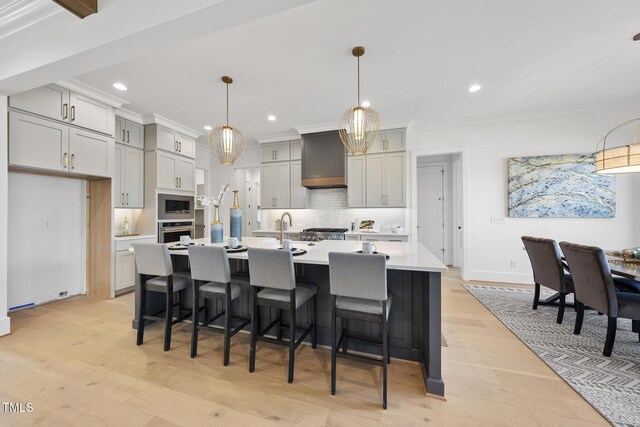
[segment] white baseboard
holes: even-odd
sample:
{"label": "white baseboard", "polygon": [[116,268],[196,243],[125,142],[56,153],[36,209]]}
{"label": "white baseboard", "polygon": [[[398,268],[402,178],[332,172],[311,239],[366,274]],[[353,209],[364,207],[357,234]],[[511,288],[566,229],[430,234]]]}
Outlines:
{"label": "white baseboard", "polygon": [[464,280],[469,281],[475,281],[493,282],[523,284],[533,284],[533,278],[532,274],[522,273],[512,273],[493,271],[485,271],[469,270],[465,276]]}
{"label": "white baseboard", "polygon": [[5,318],[0,318],[0,336],[6,335],[10,333],[10,318],[8,317],[3,317]]}

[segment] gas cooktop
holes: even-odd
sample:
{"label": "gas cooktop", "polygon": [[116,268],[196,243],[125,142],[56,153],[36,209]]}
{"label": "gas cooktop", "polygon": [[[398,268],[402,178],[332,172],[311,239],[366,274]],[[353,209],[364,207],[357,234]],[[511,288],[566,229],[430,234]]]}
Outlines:
{"label": "gas cooktop", "polygon": [[303,241],[311,241],[334,240],[345,240],[345,235],[344,233],[348,231],[346,228],[309,228],[304,230],[300,234],[300,239]]}
{"label": "gas cooktop", "polygon": [[348,231],[348,229],[344,228],[307,228],[309,229],[304,229],[303,232],[317,232],[324,233],[322,232],[331,233],[344,233]]}

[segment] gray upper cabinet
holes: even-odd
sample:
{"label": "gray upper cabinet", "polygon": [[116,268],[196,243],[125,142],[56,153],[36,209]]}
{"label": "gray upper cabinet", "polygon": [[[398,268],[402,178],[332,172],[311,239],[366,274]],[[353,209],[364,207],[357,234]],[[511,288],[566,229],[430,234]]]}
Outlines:
{"label": "gray upper cabinet", "polygon": [[92,132],[70,128],[69,139],[69,171],[79,174],[85,175],[105,177],[111,177],[113,173],[114,155],[114,139],[111,137]]}
{"label": "gray upper cabinet", "polygon": [[282,141],[284,142],[279,142],[264,144],[262,144],[262,162],[286,161],[291,160],[291,145],[289,141]]}
{"label": "gray upper cabinet", "polygon": [[144,186],[144,152],[140,149],[128,147],[121,144],[115,144],[115,150],[114,169],[112,183],[112,187],[114,191],[114,207],[143,208],[144,204],[143,190]]}
{"label": "gray upper cabinet", "polygon": [[348,156],[348,186],[347,190],[348,196],[348,206],[352,208],[362,208],[366,207],[366,156]]}
{"label": "gray upper cabinet", "polygon": [[301,208],[303,209],[308,207],[308,189],[302,186],[301,160],[295,160],[291,162],[291,170],[290,174],[291,178],[291,193],[290,208]]}
{"label": "gray upper cabinet", "polygon": [[70,92],[70,101],[69,122],[72,124],[106,134],[113,135],[115,130],[114,127],[114,108],[85,96],[74,92]]}
{"label": "gray upper cabinet", "polygon": [[57,120],[68,121],[69,117],[69,98],[70,94],[69,90],[55,84],[51,84],[20,93],[9,97],[9,106],[12,107]]}
{"label": "gray upper cabinet", "polygon": [[9,115],[9,164],[18,166],[55,171],[67,171],[69,155],[68,149],[69,141],[69,126],[62,123],[44,119],[19,112],[11,111]]}
{"label": "gray upper cabinet", "polygon": [[294,140],[296,141],[291,141],[291,160],[301,160],[302,158],[302,140]]}
{"label": "gray upper cabinet", "polygon": [[61,121],[98,132],[114,136],[115,131],[114,108],[108,105],[78,93],[69,90],[57,85],[51,84],[11,96],[9,100],[9,106],[41,116]]}
{"label": "gray upper cabinet", "polygon": [[405,129],[391,129],[380,131],[376,140],[367,153],[375,154],[377,153],[394,152],[405,151],[406,147],[405,142]]}
{"label": "gray upper cabinet", "polygon": [[291,208],[291,201],[290,197],[291,189],[291,162],[281,162],[277,163],[262,164],[261,172],[261,209],[278,208]]}
{"label": "gray upper cabinet", "polygon": [[119,117],[115,117],[115,133],[116,143],[127,145],[135,148],[144,149],[144,126],[140,124]]}
{"label": "gray upper cabinet", "polygon": [[196,152],[194,139],[159,125],[155,124],[145,125],[145,150],[150,151],[158,149],[194,159]]}

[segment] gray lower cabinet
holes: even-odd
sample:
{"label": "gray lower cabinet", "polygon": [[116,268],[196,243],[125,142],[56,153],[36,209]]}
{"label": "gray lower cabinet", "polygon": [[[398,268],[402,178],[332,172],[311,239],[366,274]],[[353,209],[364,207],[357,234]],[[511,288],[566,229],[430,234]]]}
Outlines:
{"label": "gray lower cabinet", "polygon": [[122,251],[116,252],[115,258],[116,266],[116,272],[115,291],[117,292],[129,288],[133,288],[135,284],[135,257],[134,252],[128,251]]}

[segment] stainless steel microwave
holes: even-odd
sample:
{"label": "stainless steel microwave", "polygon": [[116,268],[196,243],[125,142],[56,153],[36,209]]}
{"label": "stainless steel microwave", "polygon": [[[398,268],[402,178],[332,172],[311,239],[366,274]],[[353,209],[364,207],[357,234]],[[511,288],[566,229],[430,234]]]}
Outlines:
{"label": "stainless steel microwave", "polygon": [[187,196],[167,194],[158,194],[158,220],[174,220],[193,219],[195,215],[194,208],[195,210],[195,201],[193,196]]}

